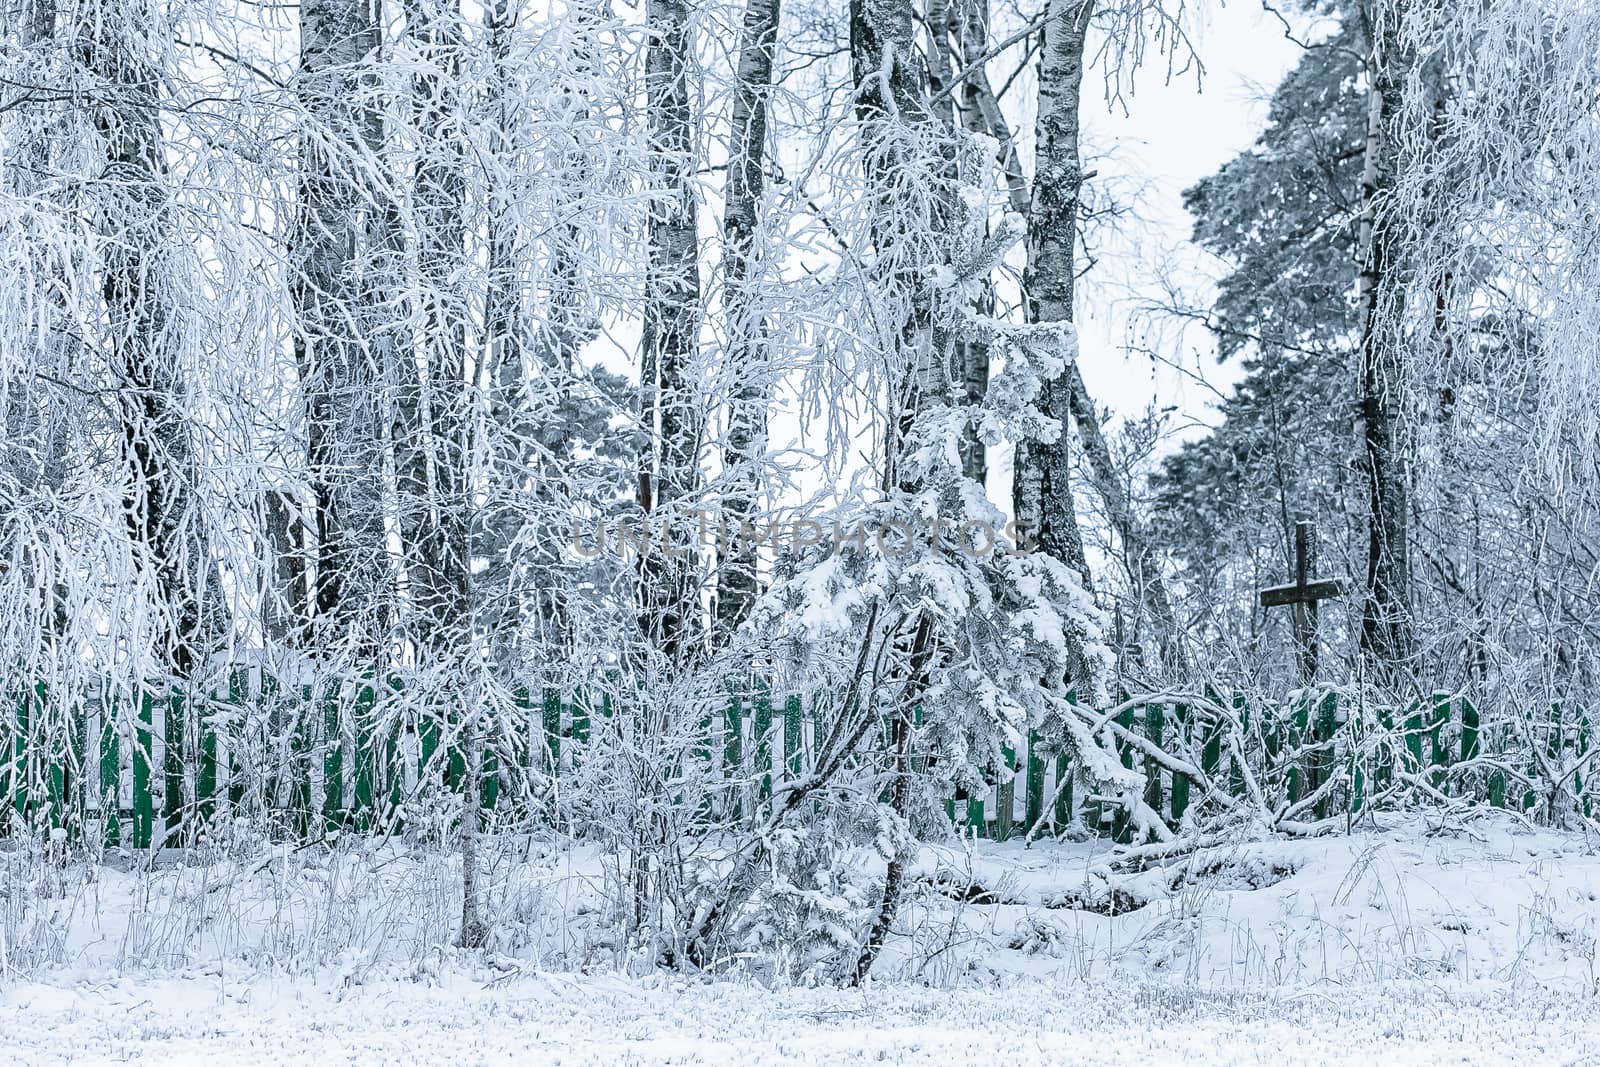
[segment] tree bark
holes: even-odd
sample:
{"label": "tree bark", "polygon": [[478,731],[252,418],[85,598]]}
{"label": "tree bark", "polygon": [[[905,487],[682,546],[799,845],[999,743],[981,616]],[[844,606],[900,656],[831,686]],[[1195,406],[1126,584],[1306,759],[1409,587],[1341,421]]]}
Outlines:
{"label": "tree bark", "polygon": [[647,0],[646,21],[651,36],[645,64],[651,167],[657,186],[648,219],[649,262],[641,360],[641,421],[651,444],[641,459],[637,500],[647,519],[659,519],[657,535],[642,561],[640,597],[643,627],[652,644],[673,661],[687,653],[696,592],[692,580],[693,546],[687,544],[684,509],[696,487],[701,418],[687,374],[697,346],[700,292],[697,195],[695,177],[698,156],[689,75],[693,52],[688,0]]}
{"label": "tree bark", "polygon": [[962,22],[959,32],[963,68],[968,71],[961,84],[961,108],[969,128],[975,132],[986,132],[999,142],[1000,158],[1010,209],[1025,218],[1029,211],[1030,192],[1016,149],[1013,135],[983,65],[990,46],[989,12],[987,0],[961,0],[963,5]]}
{"label": "tree bark", "polygon": [[[1039,76],[1036,163],[1027,234],[1028,264],[1025,277],[1027,319],[1032,323],[1073,322],[1076,226],[1082,180],[1079,114],[1085,38],[1094,0],[1049,0],[1043,27],[1044,42]],[[1037,530],[1037,546],[1079,573],[1085,589],[1093,591],[1093,581],[1085,554],[1072,495],[1070,454],[1068,446],[1071,405],[1070,380],[1064,375],[1044,382],[1037,404],[1042,415],[1060,421],[1061,433],[1053,443],[1036,441],[1018,445],[1014,462],[1013,504],[1016,520]]]}
{"label": "tree bark", "polygon": [[388,565],[384,531],[383,432],[378,393],[382,355],[376,336],[378,288],[375,276],[381,257],[391,254],[389,206],[373,200],[384,195],[372,178],[384,130],[371,63],[381,45],[381,23],[375,0],[303,0],[300,9],[300,71],[295,88],[313,128],[302,137],[298,216],[292,239],[297,269],[290,290],[298,322],[295,349],[306,413],[307,463],[316,546],[314,647],[325,653],[349,643],[359,659],[375,659],[383,642],[381,621]]}
{"label": "tree bark", "polygon": [[1368,110],[1359,235],[1358,303],[1362,322],[1358,362],[1357,435],[1361,445],[1360,462],[1368,494],[1368,557],[1361,639],[1362,652],[1383,682],[1398,683],[1416,654],[1410,596],[1408,479],[1403,405],[1409,380],[1404,354],[1393,329],[1403,297],[1393,273],[1399,257],[1398,238],[1380,216],[1384,199],[1394,187],[1394,127],[1398,117],[1407,64],[1392,13],[1378,12],[1385,0],[1375,0],[1361,9],[1368,42],[1367,71]]}
{"label": "tree bark", "polygon": [[408,633],[419,665],[439,683],[429,694],[432,714],[454,729],[465,761],[459,838],[463,869],[460,947],[481,948],[489,936],[480,908],[477,854],[481,824],[483,740],[477,717],[484,701],[463,677],[477,667],[470,655],[475,633],[471,580],[471,390],[467,352],[470,311],[464,280],[470,267],[467,216],[467,148],[459,90],[464,42],[458,0],[406,0],[406,33],[420,63],[411,86],[411,120],[419,151],[411,177],[414,285],[419,335],[397,354],[399,394],[395,415],[395,459],[402,553],[410,593]]}
{"label": "tree bark", "polygon": [[[19,373],[3,384],[3,438],[0,442],[0,468],[9,484],[28,495],[36,491],[54,495],[65,485],[70,428],[61,404],[53,400],[51,378],[59,382],[70,380],[74,343],[60,284],[47,285],[48,324],[42,336],[24,342],[26,355],[18,364]],[[47,126],[17,139],[5,151],[6,192],[22,199],[52,195],[47,181],[52,153],[52,139]],[[49,557],[48,546],[25,544],[15,550],[24,561],[24,579],[38,587],[51,586],[38,627],[54,652],[61,653],[67,627],[67,586]],[[56,0],[16,0],[5,8],[6,25],[22,49],[44,54],[57,47]]]}
{"label": "tree bark", "polygon": [[482,916],[477,853],[481,831],[481,800],[483,756],[480,734],[469,708],[462,725],[461,745],[466,764],[460,837],[463,875],[461,924],[455,941],[460,948],[479,949],[486,945],[490,931]]}
{"label": "tree bark", "polygon": [[[906,372],[897,400],[898,416],[885,438],[884,487],[912,491],[918,487],[900,470],[899,451],[919,411],[950,401],[951,337],[934,327],[933,295],[921,276],[928,261],[947,259],[946,238],[955,194],[952,138],[938,137],[937,160],[907,156],[908,139],[897,134],[897,127],[930,128],[936,121],[929,104],[927,73],[918,62],[911,0],[851,0],[851,51],[857,115],[862,124],[866,175],[876,204],[875,241],[881,259],[891,262],[894,276],[887,280],[903,303],[903,319],[897,324],[898,352]],[[900,214],[904,200],[932,203],[925,233],[911,232]]]}
{"label": "tree bark", "polygon": [[780,0],[746,0],[732,112],[732,140],[725,198],[723,267],[728,325],[730,382],[728,438],[722,461],[728,488],[722,500],[722,521],[729,534],[718,573],[717,626],[719,642],[727,642],[748,616],[758,591],[758,563],[754,538],[741,535],[753,523],[760,465],[766,453],[766,418],[770,387],[763,364],[765,327],[750,280],[755,266],[753,248],[763,190],[768,113],[766,100],[772,85],[780,11]]}
{"label": "tree bark", "polygon": [[144,4],[100,3],[82,12],[76,40],[84,66],[115,90],[96,98],[94,122],[104,145],[106,168],[100,183],[103,273],[100,286],[107,324],[106,347],[117,386],[121,459],[128,479],[122,518],[144,566],[151,573],[165,614],[157,651],[175,682],[191,679],[219,634],[215,614],[206,610],[208,598],[217,595],[193,485],[196,472],[187,419],[183,416],[181,371],[177,359],[180,326],[171,312],[176,298],[170,242],[178,228],[167,183],[158,95],[161,79],[139,44],[154,18]]}
{"label": "tree bark", "polygon": [[304,528],[299,513],[299,505],[291,493],[270,489],[263,494],[259,519],[263,545],[263,564],[267,572],[262,585],[262,631],[270,647],[302,649],[312,616],[312,606],[308,596]]}
{"label": "tree bark", "polygon": [[[851,0],[851,54],[867,179],[876,205],[874,243],[880,256],[898,265],[887,282],[894,287],[905,317],[898,325],[897,366],[905,368],[898,422],[885,437],[884,485],[911,494],[922,487],[899,465],[899,450],[919,414],[950,402],[952,343],[946,331],[939,329],[933,301],[940,297],[925,282],[926,261],[948,261],[947,231],[954,216],[955,162],[948,114],[942,123],[929,106],[927,73],[917,65],[913,0]],[[909,804],[910,713],[925,686],[929,657],[937,639],[929,616],[919,614],[907,669],[905,695],[892,724],[891,757],[895,773],[890,802],[895,817],[905,820]],[[907,858],[898,850],[889,859],[877,915],[847,975],[857,984],[868,975],[898,911]],[[910,232],[901,200],[927,200],[933,205],[927,233]],[[926,157],[909,156],[903,147],[908,144],[935,144]],[[944,64],[943,45],[937,41],[932,52],[936,66]],[[947,17],[939,14],[933,32],[948,34]],[[906,137],[907,129],[937,132],[925,137]]]}
{"label": "tree bark", "polygon": [[[978,65],[988,49],[989,13],[987,0],[955,0],[960,7],[952,11],[947,0],[932,0],[928,14],[929,31],[935,36],[930,54],[933,67],[930,79],[930,91],[936,99],[948,90],[951,77],[951,36],[959,41],[958,51],[963,67]],[[956,364],[960,371],[962,400],[973,409],[982,404],[988,389],[991,367],[989,345],[980,339],[966,339],[957,345]],[[960,444],[964,476],[982,486],[987,482],[988,470],[986,447],[974,425],[969,425]],[[976,104],[978,92],[971,76],[962,83],[958,112],[963,127],[974,136],[991,136],[986,116]],[[979,315],[993,315],[994,291],[986,277],[975,307]]]}
{"label": "tree bark", "polygon": [[420,0],[406,3],[407,32],[424,58],[423,70],[412,78],[412,123],[421,148],[412,177],[412,205],[415,246],[417,314],[421,327],[414,349],[408,344],[396,360],[400,388],[396,411],[395,458],[402,550],[410,592],[411,621],[406,628],[420,663],[453,662],[466,645],[470,623],[469,586],[468,410],[467,349],[468,308],[460,288],[467,266],[464,134],[456,89],[460,71],[462,41],[459,17],[450,2],[432,5]]}

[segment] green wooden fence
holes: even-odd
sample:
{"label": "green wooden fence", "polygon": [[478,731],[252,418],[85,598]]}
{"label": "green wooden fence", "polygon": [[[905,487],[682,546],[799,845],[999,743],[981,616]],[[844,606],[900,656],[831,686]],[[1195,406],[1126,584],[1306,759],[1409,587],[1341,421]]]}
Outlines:
{"label": "green wooden fence", "polygon": [[[428,790],[459,790],[467,774],[454,714],[411,709],[400,680],[336,682],[289,692],[260,670],[239,669],[220,694],[108,694],[63,701],[41,684],[13,694],[0,757],[0,794],[10,809],[0,834],[47,829],[133,848],[193,844],[228,814],[266,815],[286,834],[308,839],[333,831],[393,833]],[[1555,706],[1531,724],[1544,758],[1517,751],[1518,738],[1485,730],[1471,700],[1443,693],[1402,708],[1368,708],[1328,692],[1267,705],[1213,695],[1210,704],[1231,709],[1237,725],[1184,701],[1148,700],[1124,707],[1114,718],[1124,737],[1143,738],[1199,771],[1212,788],[1235,798],[1258,795],[1278,813],[1302,820],[1359,815],[1371,804],[1419,794],[1536,811],[1559,790],[1591,813],[1595,778],[1551,783],[1549,767],[1581,763],[1593,742],[1590,718]],[[524,690],[488,722],[479,794],[485,808],[522,805],[524,814],[560,818],[551,798],[597,749],[599,725],[613,725],[625,700],[610,691]],[[808,773],[823,737],[823,716],[799,694],[771,694],[759,686],[730,692],[723,714],[704,720],[692,754],[702,801],[735,813],[752,810],[783,782]],[[1078,821],[1122,841],[1132,836],[1124,804],[1085,792],[1068,759],[1032,734],[1003,750],[1007,768],[983,789],[948,798],[945,811],[962,832],[997,838]],[[1177,824],[1192,812],[1204,792],[1191,775],[1176,772],[1134,743],[1118,743],[1124,766],[1143,765],[1146,805]]]}

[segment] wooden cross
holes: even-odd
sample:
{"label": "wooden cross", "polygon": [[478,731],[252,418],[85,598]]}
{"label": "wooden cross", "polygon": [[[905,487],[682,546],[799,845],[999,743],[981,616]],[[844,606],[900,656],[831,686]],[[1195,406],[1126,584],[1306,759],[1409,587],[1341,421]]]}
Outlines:
{"label": "wooden cross", "polygon": [[1340,579],[1314,579],[1316,548],[1315,525],[1308,516],[1300,514],[1295,525],[1295,579],[1293,584],[1264,589],[1259,592],[1259,604],[1265,608],[1289,606],[1293,609],[1292,620],[1297,659],[1302,684],[1309,685],[1315,681],[1318,659],[1316,633],[1318,624],[1318,605],[1321,600],[1339,595],[1345,587]]}

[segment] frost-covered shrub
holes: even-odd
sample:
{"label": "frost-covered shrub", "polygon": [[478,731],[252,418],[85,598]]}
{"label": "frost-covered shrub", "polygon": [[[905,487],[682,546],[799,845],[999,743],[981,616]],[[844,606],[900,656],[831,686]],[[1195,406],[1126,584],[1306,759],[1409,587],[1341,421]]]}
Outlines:
{"label": "frost-covered shrub", "polygon": [[[862,536],[829,538],[809,554],[780,558],[772,586],[754,610],[746,635],[758,655],[772,658],[794,675],[841,697],[835,715],[912,718],[918,764],[944,783],[974,788],[985,774],[999,773],[1003,746],[1016,746],[1029,729],[1045,728],[1048,738],[1071,748],[1087,742],[1067,729],[1069,693],[1092,705],[1103,699],[1113,659],[1102,638],[1108,623],[1071,569],[1047,554],[1029,551],[1025,531],[1018,531],[961,468],[960,441],[969,423],[986,433],[1057,433],[1053,424],[1041,429],[1032,402],[1038,391],[1038,379],[1023,351],[1057,371],[1063,346],[1028,343],[982,406],[940,406],[918,417],[908,436],[904,464],[910,487],[834,519],[836,530],[862,531]],[[879,733],[862,735],[868,749]],[[1012,540],[992,535],[1009,530]]]}
{"label": "frost-covered shrub", "polygon": [[742,914],[737,934],[743,951],[769,961],[778,975],[790,981],[807,982],[828,979],[855,958],[867,926],[877,906],[873,873],[889,855],[896,835],[876,806],[840,802],[820,809],[809,820],[775,829],[768,838],[765,876]]}

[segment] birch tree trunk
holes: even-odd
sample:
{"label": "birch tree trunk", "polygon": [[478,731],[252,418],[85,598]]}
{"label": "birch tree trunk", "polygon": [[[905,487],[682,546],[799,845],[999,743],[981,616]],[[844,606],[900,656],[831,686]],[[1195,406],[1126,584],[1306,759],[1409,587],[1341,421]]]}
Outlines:
{"label": "birch tree trunk", "polygon": [[1398,237],[1381,219],[1382,202],[1394,187],[1395,131],[1408,64],[1398,37],[1399,10],[1386,10],[1386,0],[1374,0],[1360,10],[1367,39],[1367,123],[1358,244],[1359,267],[1357,293],[1362,325],[1357,375],[1359,460],[1368,491],[1368,559],[1360,649],[1383,681],[1398,682],[1415,655],[1409,568],[1409,509],[1403,403],[1409,382],[1404,355],[1396,329],[1403,294],[1392,273],[1399,257]]}
{"label": "birch tree trunk", "polygon": [[[524,367],[526,317],[520,300],[520,262],[526,254],[511,176],[517,164],[512,117],[512,38],[517,14],[511,0],[493,0],[483,8],[488,57],[493,66],[484,115],[492,172],[486,183],[487,275],[482,349],[490,400],[489,418],[493,427],[489,477],[506,489],[542,496],[549,481],[560,476],[533,445],[539,432],[530,403],[532,386]],[[491,493],[486,521],[500,569],[509,588],[494,605],[478,604],[493,664],[508,670],[517,662],[517,651],[513,646],[524,612],[531,607],[545,624],[547,647],[564,653],[561,591],[554,580],[557,561],[550,537],[540,536],[530,552],[512,550],[527,514],[517,505],[506,506]],[[528,591],[518,579],[532,571],[534,590]]]}
{"label": "birch tree trunk", "polygon": [[975,132],[985,132],[997,140],[1009,206],[1013,212],[1026,217],[1029,209],[1029,190],[1016,149],[1014,137],[991,84],[984,64],[990,47],[990,18],[988,0],[959,0],[962,4],[959,33],[961,57],[965,74],[960,87],[961,107],[969,129]]}
{"label": "birch tree trunk", "polygon": [[[478,852],[479,840],[482,829],[482,798],[483,748],[480,732],[469,711],[463,725],[461,747],[466,767],[464,777],[460,836],[463,876],[461,921],[456,940],[458,946],[469,949],[482,948],[487,943],[490,931],[484,919],[480,901]],[[481,706],[481,698],[474,698],[472,707]]]}
{"label": "birch tree trunk", "polygon": [[[688,375],[698,336],[700,289],[696,171],[698,156],[689,76],[693,54],[688,0],[647,0],[646,17],[650,40],[645,63],[651,169],[656,187],[648,219],[649,261],[641,356],[641,420],[652,445],[641,459],[637,500],[645,516],[666,520],[657,527],[660,534],[642,560],[640,597],[643,627],[652,644],[670,659],[679,659],[688,649],[695,591],[692,581],[692,550],[684,550],[683,511],[696,487],[701,418]],[[666,547],[659,537],[670,538],[675,544]]]}
{"label": "birch tree trunk", "polygon": [[100,226],[103,238],[101,291],[107,335],[105,347],[117,387],[121,460],[127,481],[122,516],[143,567],[151,573],[164,614],[157,652],[174,681],[191,679],[216,638],[217,620],[205,610],[205,598],[217,594],[192,482],[196,473],[187,420],[183,414],[179,323],[173,313],[177,284],[172,241],[178,230],[167,179],[158,97],[161,80],[142,43],[156,20],[144,3],[98,2],[81,9],[76,41],[84,67],[109,88],[94,103],[93,121],[102,142],[106,167],[99,185]]}
{"label": "birch tree trunk", "polygon": [[[1166,666],[1181,675],[1188,670],[1188,661],[1171,601],[1148,530],[1136,519],[1100,426],[1099,413],[1075,360],[1066,370],[1066,404],[1089,466],[1090,480],[1123,547],[1130,582],[1156,627]],[[986,132],[997,140],[1011,210],[1026,217],[1030,214],[1029,191],[1015,147],[1014,137],[981,64],[989,46],[986,9],[983,0],[969,0],[961,36],[964,65],[971,71],[962,81],[963,113],[976,132]],[[968,364],[969,385],[987,372],[986,352]],[[1019,455],[1017,471],[1025,469]],[[1049,399],[1060,400],[1059,391]]]}
{"label": "birch tree trunk", "polygon": [[381,645],[383,587],[388,569],[384,527],[383,426],[378,407],[381,353],[374,339],[377,257],[388,251],[386,210],[373,199],[383,194],[375,177],[384,129],[371,70],[382,40],[378,0],[304,0],[300,7],[300,72],[295,88],[311,125],[302,137],[298,216],[292,240],[297,270],[290,288],[298,322],[295,349],[306,413],[307,464],[316,547],[314,647],[325,653],[349,643],[359,660],[375,659]]}
{"label": "birch tree trunk", "polygon": [[732,139],[725,200],[723,266],[728,324],[730,385],[728,438],[722,459],[728,488],[722,500],[722,518],[731,534],[718,572],[717,627],[719,641],[726,642],[748,616],[758,591],[755,540],[740,534],[753,521],[760,465],[766,452],[766,418],[770,386],[763,365],[765,328],[751,285],[753,249],[763,191],[768,112],[766,99],[772,84],[780,11],[780,0],[746,0],[732,110]]}
{"label": "birch tree trunk", "polygon": [[412,79],[411,122],[418,149],[411,180],[412,252],[417,336],[396,354],[399,394],[396,410],[395,460],[402,554],[410,591],[408,632],[420,668],[438,683],[428,694],[434,715],[452,725],[465,761],[460,832],[463,873],[461,923],[456,943],[466,948],[481,948],[488,936],[480,905],[477,853],[480,828],[483,745],[479,720],[485,706],[478,686],[467,684],[467,674],[479,668],[470,655],[475,634],[471,581],[471,455],[472,396],[467,350],[471,310],[465,281],[470,260],[467,230],[467,137],[459,93],[464,42],[457,0],[410,0],[405,4],[406,30],[419,69]]}
{"label": "birch tree trunk", "polygon": [[[1076,226],[1082,180],[1079,114],[1085,40],[1094,0],[1049,0],[1042,30],[1044,41],[1040,68],[1036,128],[1036,163],[1027,234],[1028,263],[1025,278],[1027,318],[1032,323],[1073,322]],[[1038,531],[1037,546],[1079,573],[1086,591],[1094,589],[1072,497],[1070,453],[1068,446],[1071,409],[1071,380],[1064,376],[1045,381],[1037,405],[1042,415],[1061,421],[1061,434],[1053,443],[1031,442],[1017,447],[1014,463],[1013,505],[1016,521]]]}
{"label": "birch tree trunk", "polygon": [[[930,50],[930,91],[936,99],[947,95],[953,105],[958,98],[961,104],[955,110],[963,127],[976,137],[991,136],[985,115],[974,105],[977,70],[966,72],[958,94],[953,84],[952,55],[957,46],[962,67],[981,66],[981,57],[987,52],[989,16],[987,0],[955,0],[960,7],[952,8],[948,0],[931,0],[926,21],[933,41]],[[974,407],[982,403],[987,392],[991,366],[989,345],[981,339],[964,339],[957,344],[955,359],[959,374],[962,402]],[[974,425],[969,425],[961,443],[963,475],[982,486],[987,482],[988,470],[986,447]],[[994,289],[986,277],[975,307],[980,316],[994,314]]]}
{"label": "birch tree trunk", "polygon": [[[0,441],[0,472],[22,497],[38,490],[53,496],[64,486],[70,426],[64,404],[51,396],[54,382],[69,382],[74,343],[59,285],[51,285],[41,299],[47,306],[46,329],[23,343],[25,355],[17,366],[17,374],[0,384],[4,439]],[[24,560],[23,579],[38,589],[46,606],[38,627],[57,653],[68,624],[66,583],[50,558],[49,545],[21,544],[4,555]],[[47,180],[51,165],[52,141],[50,126],[45,124],[6,147],[4,192],[23,199],[53,195]],[[56,0],[7,0],[4,35],[13,37],[20,49],[43,57],[57,47]]]}
{"label": "birch tree trunk", "polygon": [[469,616],[469,551],[468,440],[470,395],[467,362],[468,309],[460,287],[467,265],[465,169],[466,145],[456,87],[460,74],[462,39],[458,15],[448,1],[436,7],[414,0],[406,4],[407,32],[421,56],[422,71],[412,79],[412,124],[420,146],[412,180],[416,311],[420,328],[414,343],[398,353],[399,398],[396,409],[395,458],[402,550],[410,591],[411,621],[407,628],[421,663],[453,662],[466,645]]}
{"label": "birch tree trunk", "polygon": [[269,648],[302,649],[312,616],[312,606],[308,596],[304,530],[292,493],[270,490],[263,494],[258,518],[263,546],[264,578],[261,591],[263,633]]}
{"label": "birch tree trunk", "polygon": [[[912,0],[851,0],[851,51],[857,115],[862,125],[864,167],[875,206],[873,233],[880,263],[889,263],[887,284],[901,307],[902,320],[892,324],[896,361],[906,371],[897,402],[898,416],[886,437],[884,472],[885,488],[915,489],[900,472],[898,451],[919,410],[950,401],[950,336],[934,329],[933,295],[923,277],[929,262],[946,259],[945,237],[954,205],[952,140],[945,133],[929,136],[936,123],[929,101],[927,72],[918,62]],[[905,205],[921,201],[934,205],[930,217],[913,222]]]}
{"label": "birch tree trunk", "polygon": [[[909,473],[901,469],[899,452],[919,413],[950,402],[952,345],[947,332],[935,328],[935,294],[928,282],[928,266],[948,264],[947,230],[954,215],[954,155],[949,120],[940,123],[930,107],[927,73],[917,62],[913,0],[851,0],[851,58],[869,191],[875,202],[872,229],[878,260],[891,264],[883,281],[902,319],[884,332],[895,344],[890,364],[904,372],[897,423],[885,434],[884,487],[909,493],[921,488]],[[928,661],[937,640],[929,613],[918,610],[908,622],[908,657],[905,696],[891,713],[889,746],[893,772],[889,802],[897,818],[908,816],[912,710],[925,686]],[[904,848],[897,848],[888,860],[879,908],[848,975],[855,984],[865,980],[882,948],[898,910],[907,862]],[[920,217],[905,206],[919,201],[932,205],[928,217]],[[941,14],[934,33],[947,32],[947,16]],[[932,49],[936,64],[944,63],[942,44]]]}

